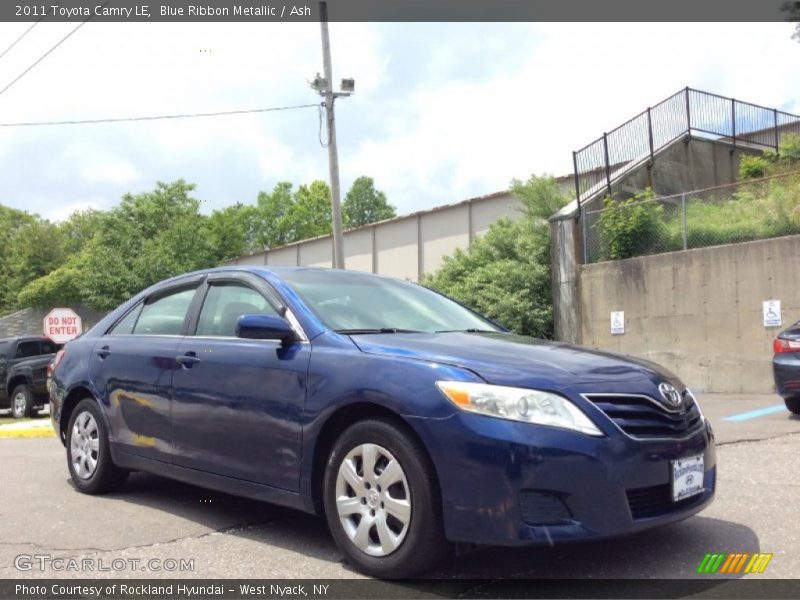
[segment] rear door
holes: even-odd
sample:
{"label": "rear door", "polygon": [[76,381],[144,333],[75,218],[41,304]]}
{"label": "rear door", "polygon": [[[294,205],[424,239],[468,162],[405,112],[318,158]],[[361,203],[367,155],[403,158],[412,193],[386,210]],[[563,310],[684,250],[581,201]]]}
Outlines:
{"label": "rear door", "polygon": [[307,372],[311,350],[308,342],[296,342],[283,345],[279,341],[242,339],[235,336],[236,321],[242,314],[278,314],[277,304],[266,283],[245,274],[229,275],[210,276],[194,334],[183,339],[178,350],[182,366],[176,369],[173,379],[173,427],[176,464],[218,474],[256,482],[294,491],[298,490],[302,438],[300,419],[305,399]]}
{"label": "rear door", "polygon": [[113,437],[119,449],[132,454],[164,461],[172,461],[172,430],[170,418],[170,407],[172,378],[177,365],[176,358],[180,341],[185,334],[190,310],[200,281],[161,290],[133,307],[97,342],[91,360],[90,375],[102,401],[106,405]]}

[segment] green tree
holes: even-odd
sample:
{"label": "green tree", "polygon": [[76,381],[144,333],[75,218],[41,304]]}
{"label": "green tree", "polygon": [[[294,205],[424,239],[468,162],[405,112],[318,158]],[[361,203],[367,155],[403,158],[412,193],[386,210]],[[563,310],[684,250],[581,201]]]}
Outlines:
{"label": "green tree", "polygon": [[207,220],[207,228],[214,257],[217,262],[223,262],[262,249],[265,245],[257,243],[258,225],[258,207],[238,203],[213,212]]}
{"label": "green tree", "polygon": [[62,253],[67,256],[80,252],[83,248],[103,226],[103,221],[107,217],[107,213],[103,211],[94,209],[73,212],[68,219],[58,225],[60,241],[62,249]]}
{"label": "green tree", "polygon": [[330,190],[328,184],[321,180],[317,180],[308,185],[301,185],[295,193],[293,201],[286,212],[286,229],[289,241],[297,241],[331,233],[332,229]]}
{"label": "green tree", "polygon": [[442,266],[437,272],[424,278],[424,284],[456,299],[518,333],[551,339],[553,332],[552,304],[549,259],[549,229],[546,220],[569,200],[560,190],[554,178],[531,176],[527,181],[513,180],[511,191],[522,203],[522,217],[516,220],[502,219],[492,224],[485,235],[474,240],[466,250],[457,250],[452,256],[446,257]]}
{"label": "green tree", "polygon": [[35,222],[37,218],[25,212],[0,205],[0,276],[4,282],[0,289],[0,313],[8,312],[16,307],[16,295],[20,289],[12,287],[9,282],[12,275],[12,268],[11,264],[14,260],[11,245],[12,240],[20,229]]}
{"label": "green tree", "polygon": [[164,278],[216,264],[219,250],[214,247],[214,237],[209,229],[208,218],[199,213],[199,201],[190,196],[194,186],[181,180],[171,183],[158,183],[155,190],[135,195],[126,194],[119,206],[109,211],[100,222],[100,227],[77,254],[73,254],[59,267],[32,281],[21,290],[18,301],[22,304],[42,306],[56,302],[82,302],[97,310],[108,310],[144,288]]}
{"label": "green tree", "polygon": [[259,192],[257,199],[255,233],[254,238],[256,249],[274,248],[293,241],[288,214],[295,201],[292,190],[292,184],[288,182],[279,182],[273,189],[271,193]]}
{"label": "green tree", "polygon": [[[32,280],[45,275],[60,265],[64,257],[60,240],[60,232],[58,227],[47,220],[37,219],[18,228],[8,241],[7,249],[8,253],[7,269],[5,281],[6,288],[15,295]],[[13,298],[15,305],[17,298]]]}
{"label": "green tree", "polygon": [[[800,21],[800,0],[787,0],[782,3],[781,9],[786,15],[786,20],[792,22],[796,22]],[[800,42],[800,23],[794,27],[796,28],[792,37]]]}
{"label": "green tree", "polygon": [[353,228],[397,216],[395,207],[388,203],[386,195],[381,191],[375,189],[373,177],[361,176],[354,181],[350,189],[345,196],[342,207],[343,223],[346,227]]}

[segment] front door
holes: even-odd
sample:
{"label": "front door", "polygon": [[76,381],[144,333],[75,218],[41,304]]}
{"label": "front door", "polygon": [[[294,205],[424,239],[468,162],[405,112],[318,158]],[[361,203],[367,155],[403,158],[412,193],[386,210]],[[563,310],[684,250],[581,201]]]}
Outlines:
{"label": "front door", "polygon": [[182,466],[269,485],[292,491],[298,491],[301,454],[301,418],[305,397],[310,345],[299,342],[285,344],[270,340],[249,340],[236,337],[236,322],[243,314],[278,314],[275,308],[262,293],[244,281],[224,280],[209,283],[197,322],[196,333],[181,340],[178,353],[182,366],[176,370],[173,379],[173,409],[174,463]]}

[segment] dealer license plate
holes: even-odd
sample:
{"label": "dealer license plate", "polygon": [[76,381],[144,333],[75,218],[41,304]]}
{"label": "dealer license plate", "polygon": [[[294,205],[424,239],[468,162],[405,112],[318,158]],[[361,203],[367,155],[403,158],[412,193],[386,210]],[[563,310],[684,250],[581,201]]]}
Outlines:
{"label": "dealer license plate", "polygon": [[672,483],[672,500],[676,502],[701,493],[704,488],[704,459],[703,455],[697,455],[671,461]]}

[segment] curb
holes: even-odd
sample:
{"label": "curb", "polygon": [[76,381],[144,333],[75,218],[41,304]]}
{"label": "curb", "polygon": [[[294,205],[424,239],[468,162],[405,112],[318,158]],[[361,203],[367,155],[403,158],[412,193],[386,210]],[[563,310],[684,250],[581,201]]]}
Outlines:
{"label": "curb", "polygon": [[0,439],[5,438],[35,438],[54,437],[55,433],[49,421],[43,422],[37,422],[33,424],[24,423],[5,425],[0,426]]}
{"label": "curb", "polygon": [[54,437],[55,433],[52,429],[32,428],[30,429],[26,429],[11,431],[4,431],[0,430],[0,439],[7,438],[37,438]]}

